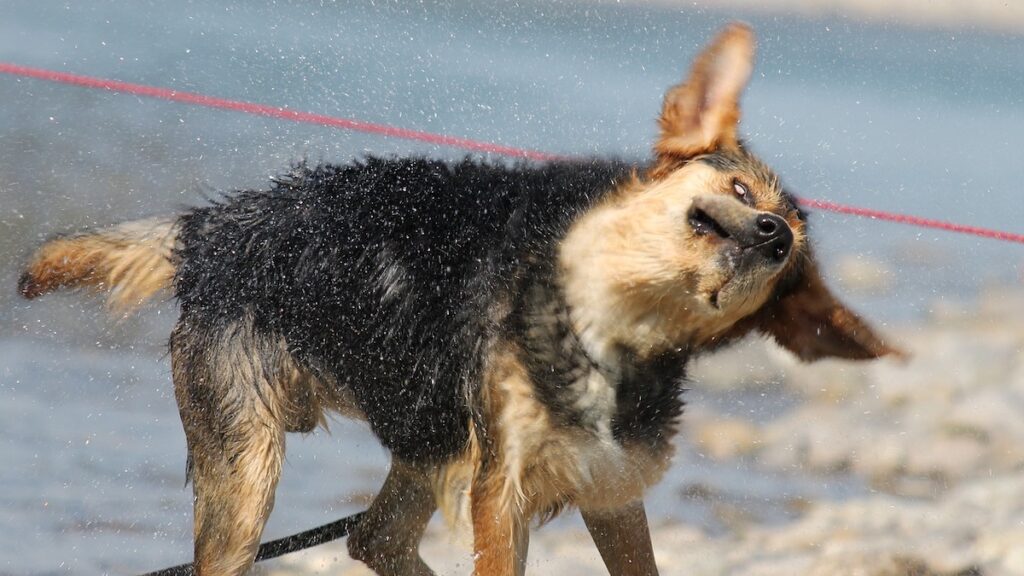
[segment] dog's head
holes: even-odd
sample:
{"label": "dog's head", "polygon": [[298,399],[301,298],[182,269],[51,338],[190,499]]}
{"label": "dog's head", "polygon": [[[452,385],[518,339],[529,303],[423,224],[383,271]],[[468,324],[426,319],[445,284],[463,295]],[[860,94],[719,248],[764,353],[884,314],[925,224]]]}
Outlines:
{"label": "dog's head", "polygon": [[[872,358],[894,352],[857,316],[831,294],[820,277],[807,235],[805,216],[770,168],[749,152],[737,136],[740,96],[752,72],[755,47],[752,31],[743,24],[731,24],[697,57],[687,80],[667,91],[659,120],[660,136],[654,146],[655,158],[651,168],[618,191],[577,229],[591,232],[563,253],[563,261],[573,271],[567,288],[592,307],[604,306],[606,312],[584,320],[585,330],[601,324],[610,339],[651,350],[671,345],[701,351],[756,330],[766,333],[807,361],[823,357]],[[588,261],[592,268],[583,271],[576,262]]]}

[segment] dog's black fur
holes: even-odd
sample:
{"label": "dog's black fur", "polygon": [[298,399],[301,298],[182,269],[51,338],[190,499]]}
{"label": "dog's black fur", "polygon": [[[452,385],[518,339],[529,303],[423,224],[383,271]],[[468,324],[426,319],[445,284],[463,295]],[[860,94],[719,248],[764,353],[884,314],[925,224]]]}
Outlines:
{"label": "dog's black fur", "polygon": [[[509,301],[525,282],[550,282],[550,274],[534,274],[554,262],[556,247],[572,222],[631,172],[627,164],[606,160],[554,162],[542,165],[500,166],[469,159],[456,163],[419,159],[370,159],[347,165],[298,166],[290,175],[277,179],[270,190],[235,193],[219,203],[189,212],[182,217],[175,288],[183,320],[211,335],[250,314],[255,330],[283,336],[292,355],[311,371],[352,390],[376,435],[391,452],[410,462],[439,461],[461,452],[466,442],[473,386],[480,380],[482,350],[503,330],[529,331],[530,310],[545,303]],[[519,320],[511,326],[494,325],[490,308],[496,301],[517,305]],[[552,394],[563,385],[547,357],[530,364]]]}

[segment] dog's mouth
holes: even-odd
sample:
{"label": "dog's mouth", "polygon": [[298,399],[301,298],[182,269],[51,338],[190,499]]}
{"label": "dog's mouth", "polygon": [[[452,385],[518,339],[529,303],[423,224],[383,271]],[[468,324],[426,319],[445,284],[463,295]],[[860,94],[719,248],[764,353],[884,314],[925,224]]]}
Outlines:
{"label": "dog's mouth", "polygon": [[737,268],[735,264],[736,259],[726,256],[723,260],[723,265],[725,269],[725,276],[721,281],[716,288],[711,289],[707,294],[707,304],[716,311],[722,311],[723,307],[728,305],[737,275]]}
{"label": "dog's mouth", "polygon": [[762,212],[740,205],[729,199],[723,199],[703,197],[696,201],[687,214],[687,221],[695,236],[710,239],[718,254],[716,266],[720,280],[716,288],[705,293],[709,307],[719,312],[754,295],[746,292],[757,292],[787,261],[793,247],[794,236],[788,224],[779,216],[769,212]]}
{"label": "dog's mouth", "polygon": [[742,204],[733,199],[714,195],[704,195],[695,198],[687,214],[687,221],[695,236],[707,238],[713,241],[725,241],[723,248],[736,250],[745,255],[738,260],[761,260],[763,264],[778,265],[785,261],[793,247],[794,233],[784,218],[771,212],[757,210]]}
{"label": "dog's mouth", "polygon": [[706,211],[698,207],[690,209],[688,221],[695,234],[699,236],[706,236],[713,235],[726,240],[732,236],[725,228]]}
{"label": "dog's mouth", "polygon": [[727,281],[719,288],[712,291],[709,296],[708,302],[711,306],[717,310],[721,310],[719,300],[719,296],[723,288],[728,284],[729,280],[725,280]]}
{"label": "dog's mouth", "polygon": [[[717,216],[710,210],[695,204],[688,213],[688,222],[695,235],[702,237],[711,237],[721,240],[733,240],[735,249],[741,252],[754,251],[770,263],[779,263],[785,260],[789,253],[793,243],[793,234],[785,220],[772,213],[741,209],[748,213],[739,217],[735,214],[725,213]],[[713,207],[719,208],[714,204],[709,204],[708,208]]]}

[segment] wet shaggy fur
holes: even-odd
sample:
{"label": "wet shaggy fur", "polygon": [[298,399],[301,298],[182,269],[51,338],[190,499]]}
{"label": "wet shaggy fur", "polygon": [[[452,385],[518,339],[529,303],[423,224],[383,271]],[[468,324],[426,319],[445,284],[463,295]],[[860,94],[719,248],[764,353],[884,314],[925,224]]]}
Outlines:
{"label": "wet shaggy fur", "polygon": [[130,223],[51,241],[38,250],[19,286],[30,299],[61,286],[110,289],[116,302],[133,304],[165,287],[173,288],[182,312],[170,340],[175,396],[185,430],[194,495],[196,573],[207,576],[241,574],[251,566],[280,476],[287,432],[312,430],[330,411],[365,420],[393,456],[388,479],[348,539],[349,553],[382,575],[432,575],[417,551],[424,529],[438,505],[451,517],[467,511],[474,535],[474,572],[482,576],[523,575],[531,521],[577,506],[611,574],[657,574],[642,497],[670,465],[688,360],[753,332],[767,335],[805,361],[828,357],[864,359],[897,353],[829,291],[817,268],[803,215],[773,172],[738,140],[739,98],[753,67],[754,39],[749,27],[727,26],[695,60],[688,79],[666,92],[652,162],[641,167],[600,159],[513,165],[372,157],[345,165],[299,166],[264,190],[240,191],[175,218]]}
{"label": "wet shaggy fur", "polygon": [[183,320],[213,334],[248,317],[257,333],[282,338],[288,350],[306,369],[351,390],[377,436],[394,455],[411,462],[438,462],[457,454],[465,445],[475,383],[480,381],[482,352],[511,325],[497,320],[495,306],[510,305],[528,282],[550,282],[550,272],[538,278],[534,270],[551,266],[557,244],[575,219],[631,173],[626,165],[605,161],[553,163],[541,166],[494,166],[471,160],[453,164],[430,160],[370,158],[347,166],[301,167],[275,182],[271,190],[239,192],[219,204],[195,210],[181,218],[175,289]]}

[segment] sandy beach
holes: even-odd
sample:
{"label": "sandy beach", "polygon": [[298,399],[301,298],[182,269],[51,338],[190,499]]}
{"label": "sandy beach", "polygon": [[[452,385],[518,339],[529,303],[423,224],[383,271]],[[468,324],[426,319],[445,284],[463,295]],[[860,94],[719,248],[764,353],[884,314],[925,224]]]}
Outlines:
{"label": "sandy beach", "polygon": [[772,15],[797,15],[809,18],[839,18],[886,24],[896,24],[914,27],[956,30],[973,29],[1015,34],[1024,33],[1024,3],[1000,0],[766,0],[755,2],[747,0],[626,0],[625,2],[688,10],[705,9],[716,11],[739,11]]}
{"label": "sandy beach", "polygon": [[[678,446],[723,463],[753,462],[755,475],[795,469],[822,477],[853,477],[866,488],[861,495],[836,500],[795,498],[785,504],[794,517],[782,522],[761,522],[750,513],[751,506],[729,502],[715,485],[678,485],[678,502],[695,499],[708,501],[725,530],[719,532],[677,522],[660,522],[651,527],[662,574],[783,576],[792,574],[869,576],[986,574],[994,576],[1024,574],[1024,368],[1024,290],[989,289],[975,303],[942,306],[929,321],[886,330],[912,356],[910,360],[856,364],[829,361],[807,367],[768,343],[753,341],[700,362],[693,374],[694,388],[729,397],[758,397],[766,382],[780,382],[783,388],[762,390],[764,396],[789,393],[799,400],[773,417],[745,417],[743,410],[724,410],[696,400],[689,404]],[[599,557],[582,528],[546,526],[532,533],[530,573],[569,576],[604,573]],[[315,574],[365,575],[371,573],[348,558],[342,544],[333,544],[266,564],[261,573],[276,576]],[[435,522],[422,545],[422,553],[440,574],[469,574],[471,559],[466,545]]]}

